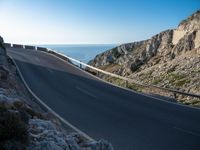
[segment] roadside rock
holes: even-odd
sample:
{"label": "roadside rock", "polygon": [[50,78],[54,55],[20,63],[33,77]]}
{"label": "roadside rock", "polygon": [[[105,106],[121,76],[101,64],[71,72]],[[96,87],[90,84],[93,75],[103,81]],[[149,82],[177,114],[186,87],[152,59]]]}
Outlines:
{"label": "roadside rock", "polygon": [[9,72],[7,69],[4,68],[6,67],[0,66],[0,79],[2,80],[6,80],[8,78]]}
{"label": "roadside rock", "polygon": [[0,47],[3,48],[3,45],[4,41],[2,37],[0,35]]}
{"label": "roadside rock", "polygon": [[37,119],[30,119],[29,122],[29,130],[28,128],[30,135],[30,140],[31,138],[30,147],[29,145],[30,150],[37,150],[41,149],[48,150],[50,149],[55,150],[64,149],[68,150],[70,148],[65,140],[65,135],[61,132],[57,131],[56,127],[49,121],[45,120]]}
{"label": "roadside rock", "polygon": [[108,142],[104,140],[102,140],[95,142],[91,142],[85,145],[87,147],[89,147],[88,150],[114,150],[111,144]]}
{"label": "roadside rock", "polygon": [[30,150],[38,150],[42,149],[47,150],[51,149],[52,150],[113,150],[113,148],[111,144],[104,140],[97,141],[86,141],[83,136],[77,133],[72,133],[68,135],[66,135],[59,129],[50,121],[38,119],[30,119],[29,122],[29,131],[31,140],[30,147],[29,145]]}
{"label": "roadside rock", "polygon": [[4,103],[0,103],[0,149],[11,150],[13,149],[20,150],[26,149],[28,142],[28,134],[27,130],[28,122],[28,117],[26,113],[25,112],[16,110],[12,108],[13,109],[8,109],[7,106],[4,101]]}

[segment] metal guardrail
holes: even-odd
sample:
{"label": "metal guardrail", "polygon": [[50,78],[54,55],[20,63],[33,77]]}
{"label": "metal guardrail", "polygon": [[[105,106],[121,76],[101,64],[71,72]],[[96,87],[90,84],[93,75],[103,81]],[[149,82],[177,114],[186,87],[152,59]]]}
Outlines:
{"label": "metal guardrail", "polygon": [[51,52],[56,53],[63,57],[67,59],[75,62],[79,64],[80,64],[80,69],[82,65],[83,66],[84,66],[89,68],[98,72],[100,72],[107,75],[117,78],[124,80],[126,82],[134,83],[139,85],[142,86],[148,87],[151,88],[155,88],[166,91],[174,93],[175,98],[176,96],[176,94],[181,94],[181,95],[193,97],[198,98],[200,99],[200,95],[195,94],[191,93],[188,93],[172,89],[160,87],[155,85],[147,84],[142,83],[136,80],[125,77],[111,73],[100,69],[89,65],[73,58],[65,55],[63,54],[49,49],[50,54]]}
{"label": "metal guardrail", "polygon": [[[80,66],[81,69],[83,65],[84,66],[96,71],[112,77],[114,77],[125,81],[125,85],[127,85],[129,83],[133,83],[143,87],[154,88],[164,91],[166,91],[172,93],[173,93],[174,97],[175,99],[176,97],[176,95],[179,94],[186,96],[190,96],[191,97],[200,99],[200,95],[195,94],[191,93],[188,93],[177,90],[161,87],[155,85],[149,84],[145,84],[140,82],[136,80],[125,77],[111,73],[100,69],[89,65],[81,61],[75,59],[71,57],[65,55],[59,52],[55,51],[51,49],[45,48],[39,47],[41,48],[36,49],[36,50],[45,52],[53,54],[60,58],[66,60],[68,60],[78,63]],[[46,50],[43,50],[44,49]]]}

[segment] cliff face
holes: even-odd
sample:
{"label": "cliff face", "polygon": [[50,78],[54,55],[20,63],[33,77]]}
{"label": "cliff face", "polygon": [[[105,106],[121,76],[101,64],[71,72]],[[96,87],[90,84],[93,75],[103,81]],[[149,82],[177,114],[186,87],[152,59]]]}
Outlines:
{"label": "cliff face", "polygon": [[[177,29],[167,30],[158,34],[147,40],[139,42],[135,42],[121,45],[96,56],[96,57],[88,63],[91,65],[103,69],[110,72],[136,79],[142,82],[152,84],[157,84],[164,87],[170,87],[176,89],[180,89],[184,91],[200,94],[200,81],[196,79],[200,77],[200,17],[200,11],[197,11],[188,18],[180,23]],[[176,75],[177,79],[171,79]]]}

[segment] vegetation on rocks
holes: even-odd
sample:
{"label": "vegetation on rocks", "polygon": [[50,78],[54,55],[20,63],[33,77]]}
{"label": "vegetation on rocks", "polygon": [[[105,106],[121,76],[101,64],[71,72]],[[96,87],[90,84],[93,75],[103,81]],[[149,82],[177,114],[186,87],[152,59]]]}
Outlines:
{"label": "vegetation on rocks", "polygon": [[28,144],[28,134],[27,130],[28,126],[28,117],[27,117],[25,112],[21,111],[12,110],[7,109],[3,104],[0,104],[0,144],[0,149],[25,149],[25,148]]}

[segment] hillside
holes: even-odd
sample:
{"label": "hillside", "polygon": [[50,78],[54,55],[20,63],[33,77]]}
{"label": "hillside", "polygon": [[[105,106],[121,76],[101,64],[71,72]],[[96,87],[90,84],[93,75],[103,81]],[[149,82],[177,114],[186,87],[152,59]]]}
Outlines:
{"label": "hillside", "polygon": [[[143,83],[158,85],[158,86],[170,88],[192,93],[200,94],[200,31],[200,10],[199,10],[186,19],[181,22],[176,29],[170,29],[162,32],[154,36],[147,40],[136,42],[124,44],[107,51],[98,55],[92,60],[88,63],[91,65],[113,73],[135,79]],[[199,101],[190,101],[189,98],[181,101],[188,104],[200,105]]]}

